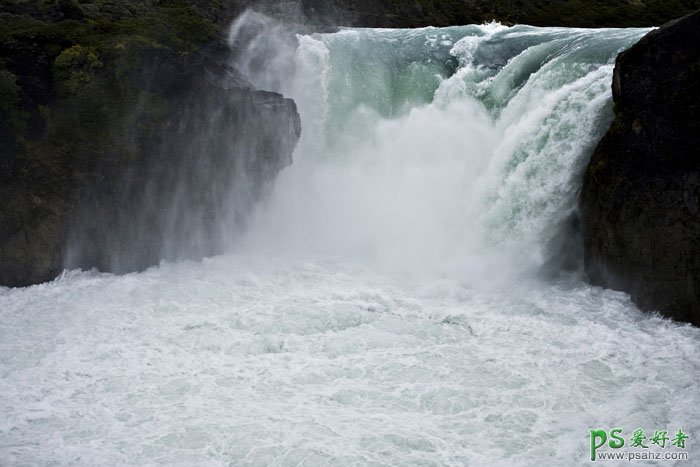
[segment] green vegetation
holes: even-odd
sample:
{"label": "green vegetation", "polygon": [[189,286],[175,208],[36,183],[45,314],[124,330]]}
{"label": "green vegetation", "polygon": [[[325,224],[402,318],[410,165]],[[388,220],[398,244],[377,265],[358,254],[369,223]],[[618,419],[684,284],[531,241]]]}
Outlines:
{"label": "green vegetation", "polygon": [[122,36],[140,36],[148,41],[181,50],[193,50],[195,44],[207,41],[214,37],[218,28],[216,20],[221,4],[217,1],[208,2],[209,9],[196,8],[193,3],[185,0],[158,0],[128,1],[94,0],[90,2],[70,0],[3,0],[0,4],[0,40],[4,43],[33,38],[52,48],[55,54],[57,46],[64,47],[68,44],[86,43],[99,49],[108,49],[118,43]]}
{"label": "green vegetation", "polygon": [[125,139],[117,129],[124,127],[123,120],[138,107],[137,132],[152,130],[154,120],[163,119],[166,115],[164,99],[145,89],[138,72],[142,67],[143,56],[156,49],[171,61],[185,60],[203,44],[214,39],[219,31],[222,5],[220,1],[195,2],[182,0],[1,0],[0,8],[0,117],[13,132],[20,145],[18,157],[45,160],[104,155],[104,146],[123,147],[124,157],[133,157],[133,151],[116,139]]}
{"label": "green vegetation", "polygon": [[18,107],[20,100],[21,90],[17,83],[17,77],[6,69],[0,69],[0,112],[9,116],[10,127],[16,132],[24,132],[23,124],[25,117],[21,112]]}
{"label": "green vegetation", "polygon": [[49,279],[60,271],[67,230],[82,203],[97,199],[102,209],[118,210],[124,174],[145,175],[144,167],[169,166],[171,154],[159,154],[160,143],[178,134],[178,107],[182,107],[203,72],[201,66],[205,59],[201,46],[216,39],[223,22],[229,19],[220,1],[149,0],[0,0],[0,198],[4,199],[0,213],[0,257],[6,281],[24,284]]}

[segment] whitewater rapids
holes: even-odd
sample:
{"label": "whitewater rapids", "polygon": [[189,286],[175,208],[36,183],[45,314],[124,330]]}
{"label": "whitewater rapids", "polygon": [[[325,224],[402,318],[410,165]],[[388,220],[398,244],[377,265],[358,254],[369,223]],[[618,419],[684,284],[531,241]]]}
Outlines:
{"label": "whitewater rapids", "polygon": [[230,254],[197,262],[166,263],[141,273],[120,276],[70,270],[54,282],[21,289],[0,289],[0,464],[37,465],[578,465],[589,459],[589,428],[682,429],[689,434],[689,458],[700,459],[700,390],[700,330],[638,311],[627,295],[586,285],[575,267],[553,272],[560,238],[574,209],[580,174],[594,145],[611,120],[610,83],[615,55],[638,40],[646,30],[582,30],[495,25],[413,30],[353,29],[286,40],[280,26],[250,14],[232,25],[232,39],[251,23],[259,33],[235,61],[258,87],[283,92],[298,101],[304,132],[292,166],[281,175],[268,199],[258,207],[244,236],[236,238]]}

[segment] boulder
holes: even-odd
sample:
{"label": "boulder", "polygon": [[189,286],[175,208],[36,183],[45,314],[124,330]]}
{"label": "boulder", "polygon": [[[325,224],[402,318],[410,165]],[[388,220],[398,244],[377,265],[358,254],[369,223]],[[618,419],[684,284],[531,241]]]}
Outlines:
{"label": "boulder", "polygon": [[591,283],[629,292],[641,309],[657,311],[668,317],[700,326],[700,11],[651,32],[638,43],[617,57],[613,82],[615,117],[611,127],[596,149],[586,170],[580,200],[584,232],[584,257],[586,273]]}

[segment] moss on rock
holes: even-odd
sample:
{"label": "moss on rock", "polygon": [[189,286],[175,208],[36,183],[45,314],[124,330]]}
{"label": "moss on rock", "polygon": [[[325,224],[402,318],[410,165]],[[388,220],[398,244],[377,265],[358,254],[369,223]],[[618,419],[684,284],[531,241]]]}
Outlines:
{"label": "moss on rock", "polygon": [[[7,0],[0,4],[0,199],[0,285],[25,285],[51,279],[68,263],[70,234],[78,237],[77,242],[91,243],[91,251],[74,253],[78,259],[70,266],[112,268],[116,251],[129,258],[122,270],[144,267],[158,261],[164,233],[160,216],[178,185],[179,170],[191,163],[197,148],[184,150],[188,139],[208,134],[192,122],[190,115],[198,115],[200,122],[214,104],[239,114],[221,124],[232,148],[246,122],[260,112],[247,87],[237,94],[217,83],[224,80],[244,83],[221,64],[224,47],[216,44],[222,22],[231,16],[222,11],[231,5],[218,1],[151,0],[139,1]],[[272,124],[268,140],[279,145],[269,158],[286,161],[299,134],[286,135],[287,120],[297,119],[295,107],[276,95],[277,117],[281,130],[278,137]],[[129,230],[133,214],[144,217],[138,227],[146,233],[137,235]],[[211,193],[202,209],[211,209],[223,193]],[[147,213],[139,207],[146,193],[155,200]],[[201,157],[216,157],[219,164],[228,163],[221,154],[208,149]],[[216,146],[205,140],[201,145]]]}

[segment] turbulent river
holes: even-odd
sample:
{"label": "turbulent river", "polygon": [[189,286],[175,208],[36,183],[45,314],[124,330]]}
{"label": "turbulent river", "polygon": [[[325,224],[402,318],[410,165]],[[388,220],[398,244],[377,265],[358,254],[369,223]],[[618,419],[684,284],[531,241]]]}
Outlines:
{"label": "turbulent river", "polygon": [[628,439],[635,429],[684,431],[691,436],[686,449],[691,460],[700,461],[700,330],[640,312],[625,294],[586,285],[580,272],[580,243],[573,219],[582,172],[596,143],[612,120],[611,83],[615,56],[641,38],[647,29],[593,30],[490,25],[410,30],[345,29],[332,33],[289,36],[284,27],[253,13],[232,24],[231,42],[247,41],[234,60],[257,87],[283,93],[297,101],[304,130],[292,165],[281,173],[268,197],[259,204],[230,254],[197,262],[165,263],[144,272],[120,276],[69,270],[53,282],[23,289],[0,289],[0,464],[79,465],[577,465],[590,460],[589,429],[622,427]]}

